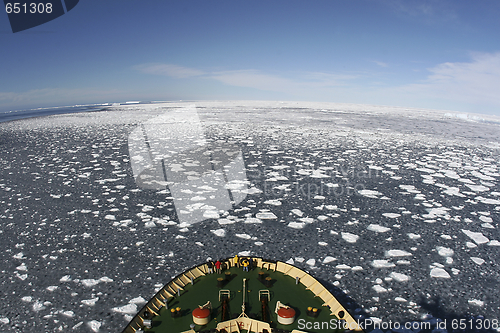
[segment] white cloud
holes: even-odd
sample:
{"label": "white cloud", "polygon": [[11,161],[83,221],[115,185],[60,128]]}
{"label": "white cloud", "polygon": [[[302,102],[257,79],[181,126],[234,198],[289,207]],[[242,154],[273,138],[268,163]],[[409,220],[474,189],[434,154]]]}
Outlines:
{"label": "white cloud", "polygon": [[182,78],[199,77],[210,78],[231,86],[251,88],[267,91],[278,92],[294,92],[296,93],[307,92],[308,89],[344,85],[346,81],[357,77],[353,75],[341,75],[318,72],[296,72],[290,73],[289,77],[284,77],[283,75],[268,73],[258,70],[252,69],[221,71],[206,72],[196,69],[170,64],[155,63],[153,64],[140,64],[133,68],[147,74],[160,75],[176,78]]}
{"label": "white cloud", "polygon": [[238,70],[234,71],[216,72],[211,77],[225,84],[235,86],[252,88],[270,91],[276,91],[280,92],[287,91],[291,89],[295,89],[297,84],[294,80],[283,78],[279,76],[266,74],[255,70]]}
{"label": "white cloud", "polygon": [[134,68],[144,73],[150,74],[167,76],[177,78],[186,78],[198,76],[205,74],[204,72],[196,69],[184,67],[172,64],[153,63],[151,64],[144,64],[136,66]]}
{"label": "white cloud", "polygon": [[388,64],[384,62],[374,60],[373,62],[379,66],[382,67],[388,67]]}
{"label": "white cloud", "polygon": [[270,74],[255,70],[236,70],[232,71],[217,72],[212,74],[211,77],[225,84],[235,86],[252,88],[269,91],[290,93],[299,96],[308,96],[317,92],[318,89],[323,90],[324,89],[329,90],[333,87],[345,86],[348,81],[357,77],[353,75],[339,75],[317,72],[297,72],[289,77],[284,77],[277,74]]}
{"label": "white cloud", "polygon": [[395,13],[405,19],[409,18],[414,19],[427,24],[433,24],[443,22],[458,21],[458,15],[455,10],[455,8],[448,3],[444,1],[427,0],[409,1],[389,0],[385,0],[380,2],[387,6]]}
{"label": "white cloud", "polygon": [[[395,105],[413,107],[485,113],[498,113],[500,106],[500,52],[496,53],[472,53],[470,62],[450,62],[442,63],[428,69],[427,78],[419,82],[404,85],[384,84],[378,87],[369,82],[375,75],[368,73],[336,74],[320,72],[292,71],[284,72],[269,72],[253,69],[221,71],[206,71],[169,64],[145,64],[134,67],[145,73],[180,78],[196,77],[215,80],[229,86],[248,88],[275,93],[283,93],[280,97],[302,100],[306,100]],[[259,94],[254,91],[246,91],[244,96],[251,99]],[[372,61],[383,68],[387,63]],[[195,98],[195,92],[189,92]]]}
{"label": "white cloud", "polygon": [[428,98],[443,99],[455,102],[463,102],[473,104],[491,105],[500,106],[500,52],[496,53],[477,53],[473,54],[471,62],[446,62],[429,69],[430,74],[424,82],[404,86],[400,88],[401,92],[405,92],[409,94],[416,94],[421,98]]}

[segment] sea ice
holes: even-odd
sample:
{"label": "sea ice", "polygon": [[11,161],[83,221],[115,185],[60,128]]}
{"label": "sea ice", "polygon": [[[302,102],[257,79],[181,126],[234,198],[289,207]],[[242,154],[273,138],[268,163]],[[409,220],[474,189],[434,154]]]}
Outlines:
{"label": "sea ice", "polygon": [[412,256],[412,253],[410,253],[406,251],[402,250],[389,250],[385,252],[385,255],[389,257],[397,257],[408,256]]}
{"label": "sea ice", "polygon": [[136,314],[138,310],[137,307],[137,305],[132,303],[129,303],[129,304],[122,306],[112,308],[112,311],[125,314]]}
{"label": "sea ice", "polygon": [[93,320],[87,323],[90,329],[94,332],[99,332],[99,330],[102,324],[99,321]]}
{"label": "sea ice", "polygon": [[484,301],[479,300],[475,299],[471,299],[473,300],[468,300],[468,303],[474,305],[481,307],[484,305]]}
{"label": "sea ice", "polygon": [[343,239],[349,243],[356,243],[356,242],[359,238],[359,236],[351,233],[345,232],[341,232],[341,235]]}
{"label": "sea ice", "polygon": [[328,256],[324,258],[323,262],[324,264],[332,262],[338,259],[335,258],[330,256]]}
{"label": "sea ice", "polygon": [[219,229],[215,230],[210,230],[212,233],[219,237],[224,237],[226,235],[226,231],[223,229]]}
{"label": "sea ice", "polygon": [[393,213],[383,213],[382,215],[389,218],[397,218],[401,216],[401,214]]}
{"label": "sea ice", "polygon": [[390,277],[399,282],[407,282],[410,278],[410,277],[404,274],[395,272],[391,272]]}
{"label": "sea ice", "polygon": [[256,214],[256,218],[259,219],[276,219],[277,217],[274,213],[270,212],[260,212]]}
{"label": "sea ice", "polygon": [[371,288],[373,289],[378,293],[386,292],[389,291],[385,288],[377,284],[378,285],[375,285]]}
{"label": "sea ice", "polygon": [[388,260],[383,259],[381,260],[373,260],[372,262],[372,266],[376,268],[386,268],[395,267],[395,264],[388,261]]}
{"label": "sea ice", "polygon": [[450,277],[449,273],[444,270],[444,269],[436,267],[435,267],[431,269],[430,276],[436,278],[450,278]]}
{"label": "sea ice", "polygon": [[440,246],[439,246],[435,248],[437,250],[439,255],[445,257],[449,257],[453,256],[454,252],[452,249]]}
{"label": "sea ice", "polygon": [[485,260],[481,258],[475,257],[471,257],[470,259],[476,263],[476,264],[481,265],[485,262]]}
{"label": "sea ice", "polygon": [[315,266],[316,262],[316,260],[312,258],[306,261],[307,266],[308,265],[311,266]]}
{"label": "sea ice", "polygon": [[383,233],[388,231],[392,229],[390,228],[375,224],[370,224],[367,228],[368,230],[380,233]]}
{"label": "sea ice", "polygon": [[252,238],[250,235],[246,234],[235,234],[235,236],[243,239],[247,239],[247,240]]}
{"label": "sea ice", "polygon": [[462,232],[465,234],[470,238],[475,241],[478,245],[486,243],[490,242],[488,241],[490,240],[486,237],[480,232],[473,232],[468,230],[462,229]]}
{"label": "sea ice", "polygon": [[288,227],[296,229],[301,229],[305,227],[306,223],[296,222],[290,222],[288,225]]}

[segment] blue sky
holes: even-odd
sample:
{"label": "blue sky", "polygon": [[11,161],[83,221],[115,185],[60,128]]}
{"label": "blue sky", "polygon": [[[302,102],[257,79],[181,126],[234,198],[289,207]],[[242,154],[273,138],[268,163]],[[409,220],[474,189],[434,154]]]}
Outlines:
{"label": "blue sky", "polygon": [[6,13],[0,15],[0,110],[16,110],[25,108],[138,100],[281,100],[356,103],[440,109],[500,115],[500,1],[494,1],[319,1],[238,1],[82,0],[72,11],[39,27],[12,34]]}

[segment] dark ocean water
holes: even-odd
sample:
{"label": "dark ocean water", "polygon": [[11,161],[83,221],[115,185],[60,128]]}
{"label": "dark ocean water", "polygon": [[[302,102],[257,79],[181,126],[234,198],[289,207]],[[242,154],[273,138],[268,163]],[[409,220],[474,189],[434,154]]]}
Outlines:
{"label": "dark ocean water", "polygon": [[35,117],[39,117],[53,115],[58,114],[73,113],[84,112],[99,111],[107,107],[109,105],[97,105],[94,104],[90,105],[83,105],[67,106],[47,108],[41,108],[22,110],[0,112],[0,122],[4,122],[22,119]]}

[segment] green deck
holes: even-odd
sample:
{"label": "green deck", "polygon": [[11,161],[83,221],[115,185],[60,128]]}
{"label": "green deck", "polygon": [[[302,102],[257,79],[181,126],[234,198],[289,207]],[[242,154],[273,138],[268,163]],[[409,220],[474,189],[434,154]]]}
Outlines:
{"label": "green deck", "polygon": [[[240,268],[230,268],[231,280],[221,289],[227,289],[231,291],[231,298],[229,304],[231,317],[237,316],[241,314],[243,278],[247,278],[246,283],[247,292],[245,313],[252,319],[262,320],[261,305],[259,299],[259,290],[269,290],[271,297],[269,304],[270,318],[270,326],[274,329],[283,329],[289,331],[296,329],[309,332],[338,332],[330,327],[330,323],[336,322],[336,316],[331,316],[328,308],[322,306],[323,302],[300,283],[296,286],[295,279],[282,273],[264,269],[256,268],[249,272],[245,272]],[[223,271],[222,274],[210,274],[195,280],[193,285],[187,284],[181,292],[181,297],[169,298],[168,309],[162,308],[159,315],[153,318],[151,330],[146,328],[145,332],[168,333],[176,333],[190,330],[190,326],[193,322],[191,313],[198,305],[202,305],[210,300],[212,304],[212,320],[205,326],[195,326],[197,332],[205,330],[214,329],[221,320],[221,304],[219,300],[219,289],[217,285],[217,278],[226,276]],[[294,323],[290,325],[282,325],[278,323],[274,312],[277,301],[292,307],[296,312],[296,318]],[[258,274],[261,270],[271,278],[274,284],[269,288],[265,287],[258,279]],[[319,314],[317,318],[313,318],[306,315],[306,311],[309,306],[319,309]],[[178,318],[172,318],[170,309],[180,307],[182,316]],[[303,319],[302,325],[299,325],[299,319]]]}

